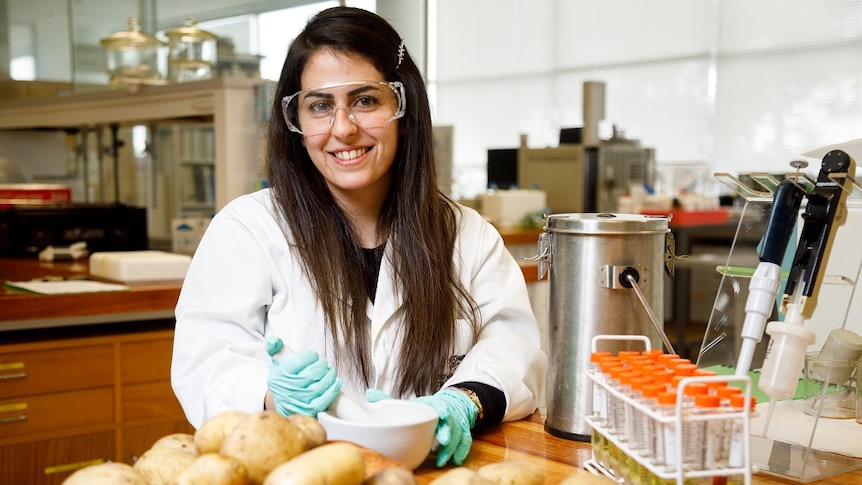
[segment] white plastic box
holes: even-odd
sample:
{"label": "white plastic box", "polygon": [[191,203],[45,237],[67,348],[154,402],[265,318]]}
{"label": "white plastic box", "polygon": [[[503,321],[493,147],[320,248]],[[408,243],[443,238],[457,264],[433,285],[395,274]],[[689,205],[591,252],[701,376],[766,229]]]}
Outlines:
{"label": "white plastic box", "polygon": [[539,190],[510,189],[512,190],[494,190],[479,195],[482,215],[493,224],[499,228],[514,228],[520,226],[526,216],[532,213],[544,210],[546,206],[546,192]]}
{"label": "white plastic box", "polygon": [[182,280],[185,276],[191,261],[191,256],[154,250],[144,250],[140,251],[96,252],[90,256],[89,265],[90,275],[121,282],[164,281]]}

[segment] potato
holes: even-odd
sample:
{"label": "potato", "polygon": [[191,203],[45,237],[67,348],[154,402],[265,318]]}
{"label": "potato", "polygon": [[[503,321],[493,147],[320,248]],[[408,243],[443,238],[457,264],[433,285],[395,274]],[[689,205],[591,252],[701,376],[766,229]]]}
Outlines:
{"label": "potato", "polygon": [[249,481],[245,466],[236,459],[224,456],[217,453],[207,453],[197,457],[186,469],[177,476],[175,482],[171,485],[247,485]]}
{"label": "potato", "polygon": [[620,485],[616,481],[608,477],[601,475],[595,475],[587,471],[582,470],[577,473],[571,475],[563,480],[559,485]]}
{"label": "potato", "polygon": [[221,448],[224,439],[234,428],[239,421],[249,415],[249,413],[237,410],[233,410],[220,413],[208,419],[198,428],[194,434],[194,442],[199,454],[214,452],[218,452]]}
{"label": "potato", "polygon": [[[350,442],[360,450],[363,455],[363,459],[365,466],[365,479],[369,478],[382,470],[390,468],[401,468],[409,471],[409,469],[401,462],[375,450]],[[346,441],[332,441],[335,442],[348,442]]]}
{"label": "potato", "polygon": [[276,467],[266,478],[262,485],[361,485],[365,477],[365,470],[363,456],[359,448],[351,443],[345,442],[337,442],[325,444],[303,453],[287,462]]}
{"label": "potato", "polygon": [[158,439],[150,448],[157,448],[162,447],[173,448],[185,451],[197,456],[198,452],[194,440],[194,435],[187,433],[173,433]]}
{"label": "potato", "polygon": [[306,438],[306,449],[309,450],[326,443],[327,439],[326,429],[321,425],[317,419],[306,415],[297,414],[288,416],[288,419],[302,431]]}
{"label": "potato", "polygon": [[306,451],[306,437],[298,427],[285,417],[274,411],[262,411],[247,416],[238,422],[232,431],[225,438],[219,453],[225,456],[235,458],[245,465],[251,484],[257,484],[262,483],[268,474],[279,465]]}
{"label": "potato", "polygon": [[466,468],[460,467],[451,469],[442,475],[429,482],[429,485],[494,485],[496,483],[480,475],[476,471]]}
{"label": "potato", "polygon": [[484,465],[477,470],[478,474],[494,482],[499,485],[543,485],[545,482],[545,475],[542,467],[534,463],[523,460],[517,460],[515,461],[506,461]]}
{"label": "potato", "polygon": [[146,479],[152,485],[158,485],[169,484],[196,459],[196,455],[184,450],[168,447],[160,447],[158,448],[151,448],[142,454],[134,464],[133,468]]}
{"label": "potato", "polygon": [[390,468],[384,468],[366,479],[362,485],[417,485],[417,481],[413,473],[405,468],[401,467],[392,467]]}
{"label": "potato", "polygon": [[124,463],[114,462],[107,462],[79,469],[67,477],[62,483],[64,485],[150,485],[148,481],[130,465]]}

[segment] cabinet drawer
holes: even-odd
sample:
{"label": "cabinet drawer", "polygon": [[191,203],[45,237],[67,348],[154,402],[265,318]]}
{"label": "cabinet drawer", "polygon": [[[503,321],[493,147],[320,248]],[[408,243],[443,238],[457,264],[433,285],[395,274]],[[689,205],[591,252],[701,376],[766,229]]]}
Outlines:
{"label": "cabinet drawer", "polygon": [[53,432],[64,429],[77,428],[99,425],[112,425],[114,421],[114,411],[113,388],[108,387],[88,390],[42,395],[0,400],[0,439],[20,437],[36,433]]}
{"label": "cabinet drawer", "polygon": [[129,422],[159,418],[171,418],[184,419],[184,413],[168,381],[137,384],[123,386],[122,411],[123,422]]}
{"label": "cabinet drawer", "polygon": [[0,399],[18,396],[24,396],[108,386],[112,385],[114,377],[114,346],[109,344],[20,352],[0,353]]}
{"label": "cabinet drawer", "polygon": [[125,342],[121,344],[121,377],[122,383],[136,383],[158,381],[162,381],[170,378],[170,371],[172,355],[172,347],[173,341],[169,339],[152,340],[131,342]]}
{"label": "cabinet drawer", "polygon": [[115,461],[114,450],[114,432],[107,432],[0,447],[0,484],[59,485],[74,471],[85,466],[106,461]]}

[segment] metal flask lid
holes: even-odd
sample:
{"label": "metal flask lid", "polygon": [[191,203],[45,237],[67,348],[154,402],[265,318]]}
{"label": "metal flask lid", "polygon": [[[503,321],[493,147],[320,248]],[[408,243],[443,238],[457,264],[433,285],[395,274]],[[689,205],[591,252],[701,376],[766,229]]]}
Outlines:
{"label": "metal flask lid", "polygon": [[150,50],[155,50],[168,44],[147,33],[142,31],[138,17],[133,16],[128,19],[128,30],[114,33],[105,38],[101,39],[100,43],[103,48],[111,50],[139,50],[143,51]]}
{"label": "metal flask lid", "polygon": [[669,232],[668,219],[663,216],[632,214],[600,213],[568,213],[547,216],[545,228],[546,232],[577,234],[605,234],[609,235],[616,234],[652,234]]}

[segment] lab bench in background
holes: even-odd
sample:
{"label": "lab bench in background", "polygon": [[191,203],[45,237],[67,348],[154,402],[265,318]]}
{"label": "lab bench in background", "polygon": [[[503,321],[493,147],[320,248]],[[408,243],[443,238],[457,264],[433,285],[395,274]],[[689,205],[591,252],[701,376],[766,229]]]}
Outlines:
{"label": "lab bench in background", "polygon": [[[178,281],[132,286],[131,291],[66,295],[39,295],[0,290],[0,399],[0,483],[59,484],[76,469],[100,461],[119,461],[131,464],[160,437],[175,432],[193,432],[170,387],[170,367],[173,339],[173,311],[180,288]],[[86,275],[86,263],[41,263],[35,260],[0,258],[0,279],[15,281],[47,276],[74,277]]]}

